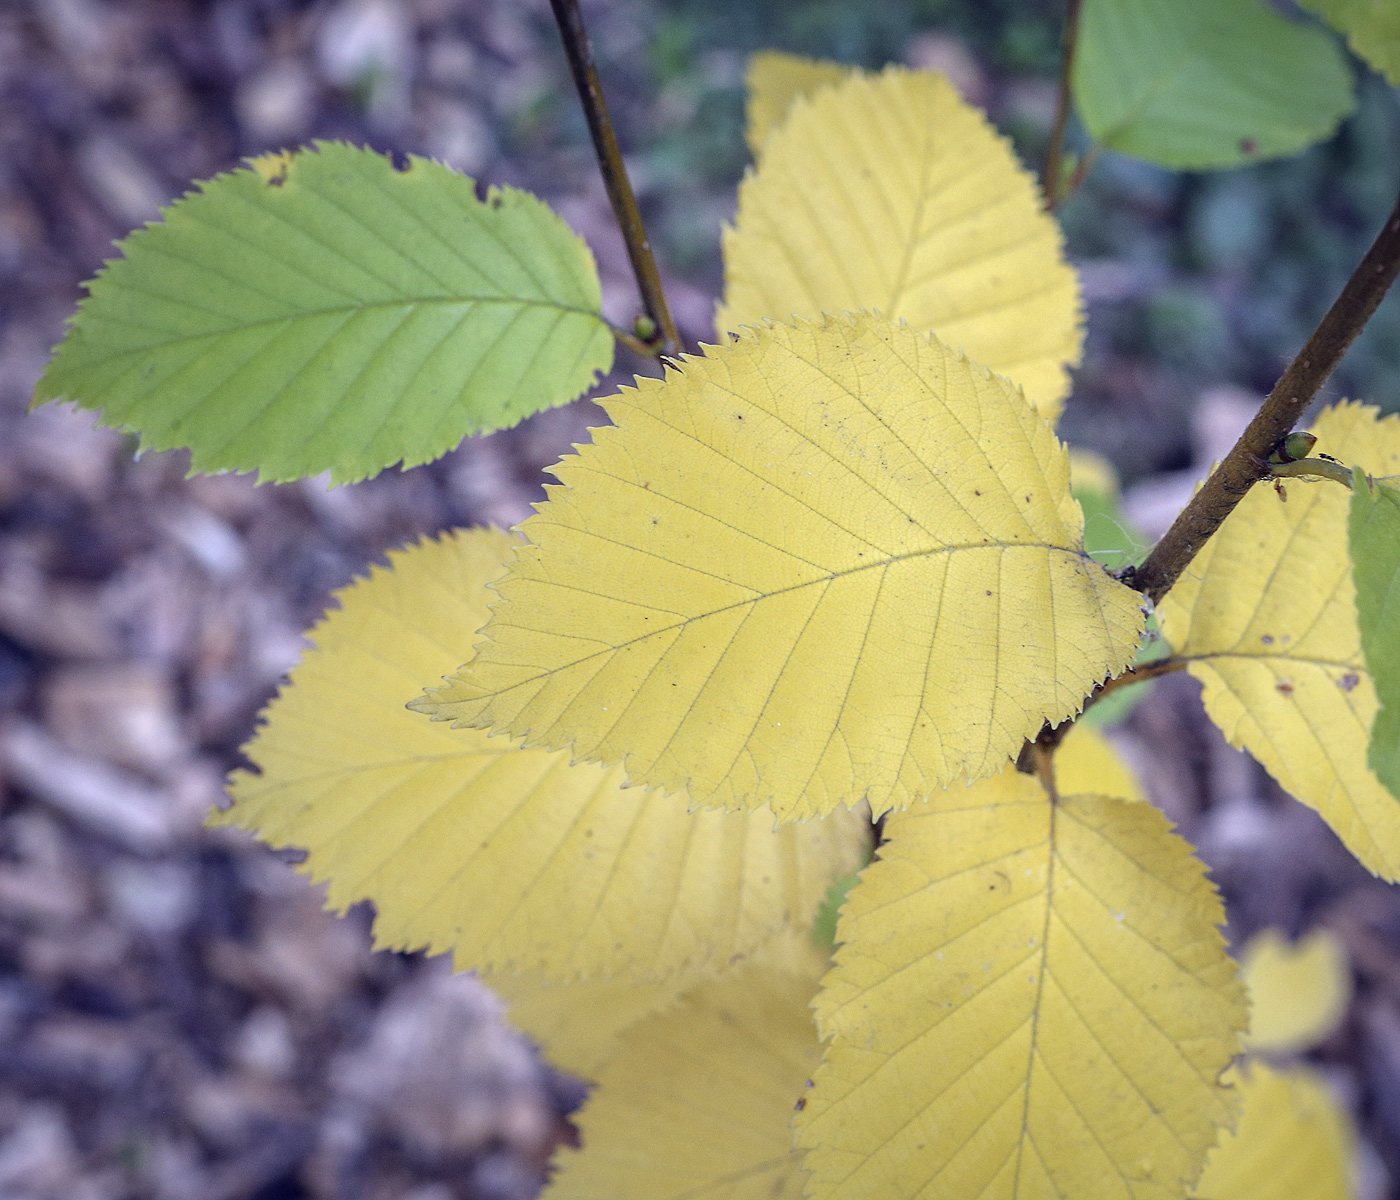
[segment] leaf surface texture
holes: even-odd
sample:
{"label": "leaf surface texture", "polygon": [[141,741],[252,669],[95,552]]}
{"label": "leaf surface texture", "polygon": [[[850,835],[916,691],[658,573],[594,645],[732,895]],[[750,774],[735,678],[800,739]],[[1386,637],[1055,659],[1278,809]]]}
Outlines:
{"label": "leaf surface texture", "polygon": [[842,82],[852,73],[853,69],[834,62],[815,60],[783,52],[767,51],[755,54],[750,58],[746,78],[746,139],[752,155],[757,159],[771,132],[782,124],[795,101],[813,94],[824,87]]}
{"label": "leaf surface texture", "polygon": [[1131,658],[1142,625],[1138,599],[1082,553],[1079,508],[1069,493],[1067,456],[1048,426],[1012,386],[926,336],[867,315],[820,325],[773,326],[734,341],[603,403],[616,424],[555,470],[562,483],[522,529],[532,541],[514,563],[475,661],[416,705],[442,718],[497,727],[593,759],[624,763],[632,781],[687,790],[698,804],[731,808],[769,804],[781,818],[821,813],[868,798],[876,812],[905,804],[949,782],[997,771],[1043,723],[1076,712],[1089,688]]}
{"label": "leaf surface texture", "polygon": [[[1333,482],[1290,483],[1286,504],[1268,487],[1254,487],[1201,551],[1158,609],[1166,638],[1202,685],[1206,711],[1234,746],[1249,751],[1292,796],[1317,810],[1368,869],[1391,880],[1400,879],[1400,806],[1367,764],[1367,748],[1379,703],[1362,653],[1351,564],[1347,550],[1348,492]],[[1344,403],[1322,413],[1312,431],[1319,437],[1318,450],[1378,475],[1400,473],[1400,417],[1379,418],[1374,408]]]}
{"label": "leaf surface texture", "polygon": [[1123,1198],[1172,1200],[1197,1176],[1221,1122],[1233,1120],[1235,1096],[1216,1081],[1237,1052],[1246,1016],[1244,994],[1219,932],[1223,906],[1189,847],[1153,806],[1098,796],[1070,796],[1053,805],[1036,779],[1010,771],[889,816],[878,860],[867,868],[841,914],[836,959],[814,1006],[827,1054],[797,1125],[815,1200]]}
{"label": "leaf surface texture", "polygon": [[499,574],[515,540],[495,531],[472,531],[391,554],[392,570],[377,569],[339,595],[341,603],[312,633],[316,646],[297,668],[247,751],[262,773],[236,772],[231,785],[235,804],[215,820],[250,828],[272,844],[306,847],[306,869],[315,879],[328,878],[330,903],[341,909],[368,897],[378,905],[376,935],[383,945],[453,952],[458,967],[533,970],[554,978],[627,973],[633,977],[662,978],[687,964],[725,964],[788,924],[810,925],[830,883],[860,864],[866,824],[851,813],[774,830],[772,814],[687,813],[684,799],[623,788],[620,770],[569,764],[567,755],[518,748],[505,739],[433,724],[403,707],[425,678],[439,677],[453,666],[486,618],[487,581]]}
{"label": "leaf surface texture", "polygon": [[1349,523],[1349,539],[1362,648],[1375,686],[1380,707],[1373,723],[1368,754],[1369,764],[1393,795],[1400,800],[1400,490],[1393,481],[1370,482],[1360,470],[1355,472]]}
{"label": "leaf surface texture", "polygon": [[1021,385],[1030,401],[1053,419],[1068,390],[1068,366],[1077,363],[1083,343],[1077,278],[1063,258],[1060,228],[1042,209],[1037,183],[1019,164],[1005,139],[938,74],[892,68],[877,76],[860,73],[792,103],[789,117],[766,141],[759,164],[741,183],[735,224],[723,237],[727,292],[716,318],[721,333],[762,321],[870,309],[929,332]]}
{"label": "leaf surface texture", "polygon": [[356,481],[400,460],[407,467],[438,458],[469,433],[511,426],[535,411],[573,400],[612,362],[613,337],[600,315],[600,284],[590,251],[541,200],[515,189],[494,189],[480,202],[472,179],[420,157],[398,172],[386,156],[342,144],[321,142],[315,151],[270,156],[204,183],[121,244],[123,255],[99,274],[35,394],[39,400],[63,398],[102,412],[102,423],[139,432],[143,444],[158,450],[188,446],[194,471],[255,470],[274,482],[330,471],[334,482]]}
{"label": "leaf surface texture", "polygon": [[1265,0],[1086,0],[1074,62],[1074,97],[1092,138],[1106,147],[1180,169],[1226,167],[1294,153],[1330,134],[1354,105],[1351,72],[1339,47],[1326,31],[1285,17]]}
{"label": "leaf surface texture", "polygon": [[599,1072],[597,1089],[576,1120],[582,1133],[583,1153],[563,1151],[557,1174],[545,1196],[553,1200],[801,1200],[805,1178],[800,1155],[792,1148],[791,1115],[820,1057],[816,1033],[808,1005],[816,986],[817,970],[793,974],[761,963],[740,967],[683,998],[676,1007],[635,1024],[619,1037],[616,1052]]}
{"label": "leaf surface texture", "polygon": [[1351,1121],[1318,1074],[1300,1067],[1280,1072],[1253,1061],[1241,1072],[1231,1071],[1242,1094],[1242,1111],[1237,1131],[1222,1133],[1221,1144],[1212,1151],[1205,1170],[1191,1195],[1199,1200],[1351,1200],[1350,1163],[1355,1138]]}

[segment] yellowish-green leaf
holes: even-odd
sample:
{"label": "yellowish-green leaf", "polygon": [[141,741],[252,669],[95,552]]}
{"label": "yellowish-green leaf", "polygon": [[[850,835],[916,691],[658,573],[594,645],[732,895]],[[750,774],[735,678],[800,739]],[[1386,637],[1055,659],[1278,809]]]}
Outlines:
{"label": "yellowish-green leaf", "polygon": [[1346,36],[1350,48],[1392,84],[1400,87],[1400,6],[1393,0],[1299,0],[1304,7],[1316,13]]}
{"label": "yellowish-green leaf", "polygon": [[1400,801],[1400,491],[1395,480],[1372,480],[1359,468],[1354,468],[1349,528],[1349,545],[1362,650],[1375,687],[1380,707],[1372,724],[1368,761],[1382,783]]}
{"label": "yellowish-green leaf", "polygon": [[1245,996],[1219,931],[1224,909],[1200,862],[1154,806],[1098,796],[1070,796],[1052,804],[1036,779],[1009,770],[1001,776],[945,792],[887,821],[880,857],[864,873],[841,915],[836,963],[814,1005],[827,1054],[797,1125],[815,1200],[904,1200],[909,1197],[956,1200],[1175,1200],[1196,1177],[1221,1123],[1232,1122],[1237,1097],[1217,1080],[1237,1052],[1246,1017]]}
{"label": "yellowish-green leaf", "polygon": [[1350,1118],[1317,1074],[1303,1069],[1276,1071],[1253,1061],[1241,1071],[1230,1073],[1242,1093],[1243,1107],[1237,1131],[1223,1134],[1192,1194],[1198,1200],[1349,1200],[1354,1195],[1350,1182],[1350,1163],[1355,1138]]}
{"label": "yellowish-green leaf", "polygon": [[805,1178],[800,1155],[792,1149],[791,1116],[820,1057],[809,1007],[820,967],[793,974],[758,962],[737,969],[693,992],[668,1011],[639,1022],[620,1035],[615,1052],[598,1074],[598,1087],[576,1120],[582,1133],[583,1152],[563,1151],[558,1172],[545,1196],[554,1200],[801,1200]]}
{"label": "yellowish-green leaf", "polygon": [[824,87],[841,82],[852,72],[851,68],[833,62],[816,60],[782,52],[769,51],[752,55],[747,72],[746,139],[752,154],[757,158],[771,133],[784,121],[792,105],[797,99],[812,95]]}
{"label": "yellowish-green leaf", "polygon": [[536,969],[555,978],[617,973],[660,978],[687,964],[725,964],[790,923],[809,925],[830,883],[859,863],[865,842],[864,822],[850,814],[774,830],[772,814],[687,813],[684,799],[622,788],[621,771],[570,765],[566,755],[521,750],[507,740],[432,724],[404,708],[423,681],[452,669],[486,618],[487,582],[500,573],[515,541],[500,532],[472,531],[391,555],[392,570],[378,569],[340,594],[341,605],[312,634],[317,648],[308,653],[247,751],[262,773],[237,772],[232,782],[235,804],[215,820],[249,827],[270,843],[307,848],[306,871],[329,882],[330,902],[342,908],[368,897],[377,904],[376,935],[383,945],[453,952],[459,968]]}
{"label": "yellowish-green leaf", "polygon": [[[1206,710],[1234,746],[1250,751],[1289,793],[1318,811],[1368,869],[1391,880],[1400,879],[1400,807],[1367,764],[1367,747],[1379,702],[1361,648],[1347,535],[1349,492],[1332,481],[1289,481],[1286,504],[1269,487],[1254,487],[1201,552],[1158,609],[1166,638],[1202,684]],[[1377,475],[1400,473],[1400,417],[1379,418],[1376,409],[1348,403],[1327,410],[1317,420],[1318,450]]]}
{"label": "yellowish-green leaf", "polygon": [[876,813],[908,803],[954,780],[994,773],[1044,724],[1075,712],[1090,688],[1132,657],[1143,621],[1136,596],[1083,554],[1079,508],[1069,493],[1067,455],[1049,427],[1012,386],[926,336],[868,314],[849,321],[765,327],[603,403],[616,424],[555,470],[563,484],[522,528],[532,541],[511,567],[476,660],[414,707],[464,723],[488,725],[606,762],[623,761],[633,782],[687,789],[696,803],[735,809],[768,803],[781,818],[826,812],[868,798]]}
{"label": "yellowish-green leaf", "polygon": [[1066,794],[1094,794],[1144,802],[1147,797],[1136,774],[1105,735],[1096,728],[1080,720],[1069,730],[1055,755],[1057,786]]}
{"label": "yellowish-green leaf", "polygon": [[1251,997],[1251,1022],[1247,1045],[1253,1050],[1288,1053],[1304,1050],[1329,1036],[1339,1025],[1351,1000],[1352,980],[1347,952],[1338,938],[1327,929],[1317,928],[1293,946],[1277,930],[1269,927],[1248,942],[1241,957],[1242,974]]}
{"label": "yellowish-green leaf", "polygon": [[876,76],[861,73],[793,103],[788,119],[767,138],[760,164],[741,183],[735,227],[725,232],[726,294],[716,318],[721,333],[762,321],[870,309],[929,332],[1021,385],[1030,401],[1053,420],[1069,388],[1068,367],[1078,362],[1083,341],[1078,280],[1063,258],[1060,228],[1042,210],[1038,184],[1017,162],[1007,142],[938,74],[892,68]]}

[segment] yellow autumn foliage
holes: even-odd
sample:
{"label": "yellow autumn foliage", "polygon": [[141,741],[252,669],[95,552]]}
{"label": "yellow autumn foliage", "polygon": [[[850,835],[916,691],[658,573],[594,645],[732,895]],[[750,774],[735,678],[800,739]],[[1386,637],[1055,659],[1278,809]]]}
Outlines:
{"label": "yellow autumn foliage", "polygon": [[[1203,686],[1206,710],[1232,744],[1253,754],[1288,793],[1318,811],[1362,864],[1388,880],[1400,880],[1400,807],[1367,764],[1367,750],[1378,703],[1361,647],[1347,537],[1349,492],[1333,482],[1288,481],[1286,503],[1264,485],[1250,491],[1158,607],[1164,635]],[[1320,451],[1379,476],[1400,473],[1400,417],[1381,418],[1375,408],[1345,402],[1322,413],[1313,428]]]}
{"label": "yellow autumn foliage", "polygon": [[615,424],[554,470],[561,483],[522,529],[531,542],[511,565],[476,659],[414,706],[441,719],[497,729],[602,762],[623,762],[631,782],[687,790],[697,804],[736,809],[768,804],[781,819],[825,813],[867,798],[876,813],[911,802],[951,782],[997,772],[1043,724],[1075,713],[1092,686],[1131,659],[1143,627],[1139,599],[1083,553],[1081,510],[1070,494],[1067,455],[1050,428],[1011,385],[930,338],[867,313],[854,319],[765,327],[603,402]]}
{"label": "yellow autumn foliage", "polygon": [[863,861],[865,822],[844,811],[830,820],[774,829],[772,814],[687,813],[684,799],[624,788],[620,770],[569,764],[567,755],[519,749],[507,740],[432,724],[404,707],[425,680],[451,671],[487,617],[487,582],[500,574],[516,540],[496,531],[476,530],[418,544],[339,594],[340,605],[311,633],[317,648],[308,652],[247,752],[261,772],[236,772],[230,785],[235,803],[214,822],[248,827],[271,844],[306,848],[305,871],[329,882],[330,903],[340,909],[369,897],[377,904],[376,936],[382,945],[452,952],[458,968],[531,969],[555,978],[614,974],[660,979],[689,964],[724,965],[789,924],[808,925],[830,884]]}
{"label": "yellow autumn foliage", "polygon": [[746,140],[752,154],[757,158],[769,136],[784,121],[795,100],[813,94],[823,87],[842,82],[851,74],[852,69],[837,63],[806,58],[782,52],[769,51],[755,54],[750,58],[746,76]]}
{"label": "yellow autumn foliage", "polygon": [[1351,998],[1352,980],[1348,955],[1339,938],[1329,930],[1316,928],[1294,946],[1278,931],[1269,927],[1250,940],[1241,954],[1241,970],[1251,998],[1251,1021],[1247,1044],[1251,1050],[1288,1053],[1305,1049],[1329,1036],[1343,1019]]}
{"label": "yellow autumn foliage", "polygon": [[1136,801],[1147,801],[1147,796],[1140,780],[1106,735],[1083,721],[1074,724],[1062,741],[1055,755],[1055,763],[1058,787],[1066,794],[1093,794],[1116,797]]}
{"label": "yellow autumn foliage", "polygon": [[880,856],[863,874],[841,914],[836,963],[814,1005],[827,1054],[797,1125],[815,1200],[1040,1200],[1177,1200],[1200,1171],[1219,1124],[1233,1122],[1237,1097],[1217,1080],[1238,1050],[1246,1015],[1244,994],[1220,932],[1224,907],[1190,848],[1153,806],[1100,796],[1048,797],[1037,779],[1008,770],[1003,775],[947,791],[887,819]]}
{"label": "yellow autumn foliage", "polygon": [[[1039,185],[1019,163],[1006,140],[937,73],[890,68],[877,76],[855,71],[843,82],[813,88],[811,67],[786,86],[803,94],[789,100],[788,117],[766,137],[758,164],[740,184],[736,221],[723,238],[727,290],[715,321],[721,334],[771,319],[810,318],[869,309],[929,332],[1022,386],[1028,399],[1052,420],[1059,412],[1083,344],[1078,279],[1063,258],[1060,228],[1043,210]],[[770,81],[777,69],[770,67],[757,78]]]}
{"label": "yellow autumn foliage", "polygon": [[792,1149],[791,1118],[821,1055],[809,1006],[824,959],[808,950],[805,967],[792,971],[759,958],[697,988],[668,1010],[638,1022],[620,1035],[610,1058],[597,1073],[598,1086],[576,1120],[582,1135],[583,1153],[564,1150],[546,1200],[790,1200],[801,1200],[806,1177],[800,1153]]}
{"label": "yellow autumn foliage", "polygon": [[1296,1067],[1283,1072],[1254,1061],[1230,1073],[1242,1096],[1242,1111],[1237,1131],[1224,1132],[1192,1194],[1193,1200],[1351,1200],[1350,1165],[1355,1136],[1350,1118],[1315,1072]]}

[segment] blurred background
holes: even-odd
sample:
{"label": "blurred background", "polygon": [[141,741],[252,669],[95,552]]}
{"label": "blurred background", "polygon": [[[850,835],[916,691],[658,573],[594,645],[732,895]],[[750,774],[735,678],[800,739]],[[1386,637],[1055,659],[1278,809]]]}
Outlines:
{"label": "blurred background", "polygon": [[[486,183],[511,183],[541,193],[595,249],[611,318],[628,324],[637,302],[545,0],[0,0],[0,1196],[7,1200],[522,1199],[534,1194],[584,1087],[542,1065],[481,987],[420,956],[372,952],[367,906],[333,917],[287,855],[200,825],[257,719],[332,594],[391,548],[452,525],[518,522],[541,495],[541,471],[603,417],[587,400],[463,446],[434,465],[331,491],[323,481],[255,488],[246,477],[188,478],[181,454],[132,456],[133,443],[64,408],[24,413],[51,346],[112,244],[188,187],[252,154],[326,137],[436,157]],[[1165,528],[1202,472],[1225,450],[1359,260],[1400,189],[1400,112],[1395,91],[1359,66],[1360,107],[1331,140],[1292,160],[1205,175],[1179,174],[1107,154],[1061,214],[1087,299],[1089,345],[1061,433],[1118,465],[1130,517],[1151,536]],[[750,51],[773,47],[875,68],[892,61],[944,70],[1039,169],[1055,109],[1060,0],[604,0],[584,5],[611,106],[687,342],[707,341],[721,274],[717,240],[744,168],[742,75]],[[1359,1194],[1388,1197],[1400,1178],[1400,896],[1360,868],[1317,818],[1287,797],[1204,721],[1189,678],[1163,679],[1113,734],[1156,800],[1199,846],[1226,895],[1235,945],[1264,929],[1333,931],[1355,986],[1344,1016],[1306,1052],[1357,1115]],[[1389,299],[1325,391],[1400,410],[1400,301]],[[610,387],[646,365],[623,355]]]}

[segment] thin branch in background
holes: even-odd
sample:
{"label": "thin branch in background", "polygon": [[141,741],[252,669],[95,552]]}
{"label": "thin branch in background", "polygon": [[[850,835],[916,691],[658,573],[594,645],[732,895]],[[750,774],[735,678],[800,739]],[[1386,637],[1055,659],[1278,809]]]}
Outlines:
{"label": "thin branch in background", "polygon": [[578,90],[609,198],[623,235],[645,310],[660,337],[652,340],[635,339],[649,356],[680,353],[681,341],[664,295],[661,278],[621,153],[593,59],[578,0],[551,0],[574,81]]}
{"label": "thin branch in background", "polygon": [[1048,209],[1053,212],[1070,193],[1061,194],[1061,179],[1067,131],[1072,99],[1072,75],[1083,0],[1069,0],[1064,27],[1062,64],[1056,116],[1048,148],[1043,184]]}
{"label": "thin branch in background", "polygon": [[1400,204],[1398,200],[1380,233],[1313,334],[1279,380],[1245,432],[1140,566],[1126,568],[1119,578],[1155,603],[1161,600],[1203,546],[1253,485],[1271,474],[1270,453],[1293,428],[1357,335],[1365,326],[1400,271]]}

